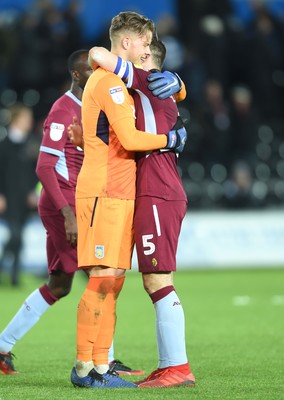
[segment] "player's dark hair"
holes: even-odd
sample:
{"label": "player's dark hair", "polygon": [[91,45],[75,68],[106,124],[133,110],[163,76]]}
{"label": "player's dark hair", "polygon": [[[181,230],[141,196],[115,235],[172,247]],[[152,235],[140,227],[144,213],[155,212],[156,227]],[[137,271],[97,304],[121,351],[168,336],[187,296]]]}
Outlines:
{"label": "player's dark hair", "polygon": [[161,70],[165,60],[166,54],[166,48],[162,41],[159,39],[158,39],[156,35],[153,35],[153,38],[150,47],[151,51],[151,55],[154,62],[157,67]]}
{"label": "player's dark hair", "polygon": [[67,64],[68,70],[71,75],[72,71],[77,70],[78,68],[78,63],[80,63],[82,54],[83,55],[88,54],[89,50],[85,49],[82,49],[75,51],[68,57]]}

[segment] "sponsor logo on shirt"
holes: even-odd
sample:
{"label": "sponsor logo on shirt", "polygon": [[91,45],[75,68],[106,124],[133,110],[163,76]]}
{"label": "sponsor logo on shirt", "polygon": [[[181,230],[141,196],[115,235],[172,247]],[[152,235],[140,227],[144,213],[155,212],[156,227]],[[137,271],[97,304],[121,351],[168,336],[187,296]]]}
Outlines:
{"label": "sponsor logo on shirt", "polygon": [[104,257],[104,246],[100,245],[96,245],[95,248],[95,254],[96,258],[101,259]]}
{"label": "sponsor logo on shirt", "polygon": [[110,88],[110,90],[109,91],[111,96],[114,103],[118,104],[122,104],[124,101],[124,94],[123,90],[121,86],[117,86],[117,87]]}
{"label": "sponsor logo on shirt", "polygon": [[58,141],[62,138],[65,127],[64,124],[57,123],[53,122],[50,127],[50,138],[54,141]]}

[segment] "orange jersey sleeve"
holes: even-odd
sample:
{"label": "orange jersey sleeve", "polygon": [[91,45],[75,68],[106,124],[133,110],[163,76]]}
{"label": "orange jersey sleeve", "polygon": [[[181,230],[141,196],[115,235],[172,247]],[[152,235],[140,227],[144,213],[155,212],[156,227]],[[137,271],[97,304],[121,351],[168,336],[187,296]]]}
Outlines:
{"label": "orange jersey sleeve", "polygon": [[165,135],[154,135],[136,130],[132,100],[124,84],[119,77],[98,67],[89,78],[85,87],[82,100],[82,120],[84,144],[84,161],[78,177],[76,192],[76,197],[110,197],[124,199],[135,199],[136,166],[134,150],[151,150],[165,147],[167,140]]}
{"label": "orange jersey sleeve", "polygon": [[174,95],[176,102],[179,102],[185,99],[187,94],[185,85],[183,81],[182,82],[182,87],[180,91],[181,92],[179,92]]}

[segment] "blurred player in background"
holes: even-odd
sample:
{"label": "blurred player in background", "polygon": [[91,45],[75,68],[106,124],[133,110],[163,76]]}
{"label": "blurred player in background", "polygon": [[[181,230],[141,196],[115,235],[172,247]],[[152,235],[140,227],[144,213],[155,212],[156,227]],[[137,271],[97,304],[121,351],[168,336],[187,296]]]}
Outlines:
{"label": "blurred player in background", "polygon": [[[18,340],[22,338],[36,323],[42,315],[46,311],[61,298],[69,294],[71,289],[74,275],[77,270],[77,224],[75,214],[75,188],[78,176],[83,160],[83,152],[81,148],[73,146],[67,135],[67,127],[72,121],[74,114],[81,122],[81,102],[83,90],[92,70],[88,63],[88,50],[81,49],[71,54],[68,60],[68,67],[72,80],[70,89],[54,103],[44,123],[44,131],[36,171],[43,188],[40,195],[38,210],[46,231],[46,245],[49,277],[48,282],[30,294],[20,309],[5,329],[0,335],[0,371],[5,374],[14,374],[16,371],[13,363],[11,351]],[[145,371],[133,370],[118,360],[114,360],[113,349],[112,345],[109,356],[110,365],[121,374],[134,375],[141,375]],[[22,112],[30,114],[30,110],[24,107]]]}

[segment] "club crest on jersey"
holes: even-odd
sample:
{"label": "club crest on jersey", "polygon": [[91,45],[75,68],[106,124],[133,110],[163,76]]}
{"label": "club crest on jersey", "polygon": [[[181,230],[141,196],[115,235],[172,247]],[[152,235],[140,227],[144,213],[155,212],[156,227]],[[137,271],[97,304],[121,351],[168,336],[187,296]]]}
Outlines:
{"label": "club crest on jersey", "polygon": [[123,90],[121,86],[117,86],[117,87],[110,88],[110,90],[109,91],[111,96],[114,103],[118,104],[122,104],[124,101],[124,94]]}
{"label": "club crest on jersey", "polygon": [[104,246],[100,245],[96,245],[95,248],[95,254],[96,258],[101,259],[104,257]]}
{"label": "club crest on jersey", "polygon": [[152,261],[152,265],[154,268],[157,267],[158,263],[159,262],[155,259],[157,258],[152,258],[152,259],[151,263]]}
{"label": "club crest on jersey", "polygon": [[62,138],[65,127],[64,124],[57,123],[53,122],[50,126],[50,138],[54,141],[58,141]]}

